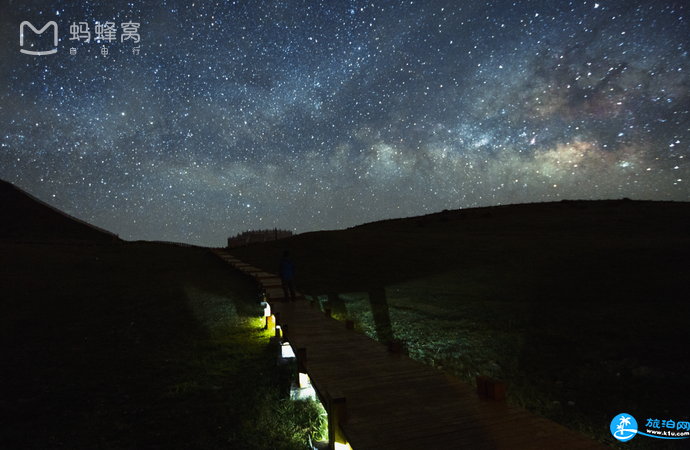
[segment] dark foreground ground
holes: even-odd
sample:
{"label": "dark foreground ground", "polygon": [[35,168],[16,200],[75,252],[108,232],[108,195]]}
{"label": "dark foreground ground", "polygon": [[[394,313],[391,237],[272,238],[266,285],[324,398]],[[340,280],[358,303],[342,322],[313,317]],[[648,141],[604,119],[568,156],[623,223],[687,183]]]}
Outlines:
{"label": "dark foreground ground", "polygon": [[0,249],[0,449],[304,449],[308,434],[319,435],[323,419],[315,405],[284,400],[291,371],[276,365],[277,349],[269,347],[269,336],[259,328],[261,311],[256,285],[205,250],[147,243],[129,243],[96,245],[2,244]]}
{"label": "dark foreground ground", "polygon": [[[380,340],[400,339],[411,356],[472,382],[477,372],[505,380],[510,401],[620,448],[687,448],[688,441],[674,443],[640,436],[625,444],[614,444],[608,429],[613,417],[622,412],[632,414],[642,426],[649,419],[687,421],[689,414],[687,269],[690,265],[690,211],[686,203],[611,202],[568,202],[446,212],[424,217],[380,222],[342,231],[310,233],[273,243],[233,250],[232,254],[275,273],[282,249],[289,248],[297,261],[296,284],[340,318],[354,318],[358,330]],[[0,244],[0,449],[167,449],[171,448],[236,449],[302,448],[323,429],[319,409],[283,399],[291,369],[281,370],[256,317],[260,314],[255,285],[205,250],[147,243],[124,243],[109,236],[95,246],[78,243],[83,234],[69,226],[69,240],[49,226],[24,234],[19,220],[8,228],[13,241]],[[17,243],[18,238],[38,240],[44,244]],[[38,224],[26,213],[25,223]]]}
{"label": "dark foreground ground", "polygon": [[615,443],[608,428],[613,418],[623,412],[634,415],[641,429],[649,419],[688,421],[690,416],[690,365],[687,353],[690,305],[688,301],[687,269],[690,265],[690,204],[626,201],[549,203],[445,212],[425,217],[379,222],[341,231],[309,233],[276,242],[231,250],[234,256],[275,273],[281,252],[289,248],[297,264],[295,284],[341,318],[355,320],[358,329],[381,341],[400,339],[412,357],[439,367],[473,384],[476,374],[489,375],[506,381],[509,401],[619,448],[687,448],[689,440],[673,442],[639,436],[627,443]]}

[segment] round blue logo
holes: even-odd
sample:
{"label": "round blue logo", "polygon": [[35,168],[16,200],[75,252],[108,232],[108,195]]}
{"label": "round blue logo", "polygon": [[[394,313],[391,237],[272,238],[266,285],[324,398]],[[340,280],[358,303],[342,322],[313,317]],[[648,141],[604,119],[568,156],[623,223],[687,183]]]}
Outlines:
{"label": "round blue logo", "polygon": [[610,429],[612,434],[617,440],[625,442],[633,438],[637,433],[637,428],[638,426],[636,420],[629,414],[622,413],[616,416],[611,422]]}

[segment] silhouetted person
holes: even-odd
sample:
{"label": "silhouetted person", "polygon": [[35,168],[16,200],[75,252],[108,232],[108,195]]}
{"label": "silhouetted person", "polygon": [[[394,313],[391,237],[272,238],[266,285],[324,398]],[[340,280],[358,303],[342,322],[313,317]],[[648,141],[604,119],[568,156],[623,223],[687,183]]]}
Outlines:
{"label": "silhouetted person", "polygon": [[289,251],[285,250],[280,262],[279,275],[281,279],[283,291],[284,291],[284,298],[286,301],[289,299],[295,302],[296,298],[293,284],[294,262],[290,255]]}

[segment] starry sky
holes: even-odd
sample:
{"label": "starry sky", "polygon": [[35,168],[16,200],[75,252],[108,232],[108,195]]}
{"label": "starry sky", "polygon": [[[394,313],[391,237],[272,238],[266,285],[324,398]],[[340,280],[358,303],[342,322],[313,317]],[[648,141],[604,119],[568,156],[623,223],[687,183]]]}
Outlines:
{"label": "starry sky", "polygon": [[[572,199],[607,199],[690,200],[690,6],[679,0],[523,1],[238,0],[234,1],[2,1],[0,61],[0,177],[65,212],[131,240],[163,240],[221,247],[229,236],[251,229],[282,228],[298,233],[324,229],[339,229],[377,220],[426,214],[448,209]],[[25,27],[22,47],[19,27],[26,20],[38,29],[55,20],[60,40],[55,48],[52,27],[40,35]],[[19,50],[45,51],[58,49],[51,55],[30,55]],[[96,26],[113,32],[97,39]]]}

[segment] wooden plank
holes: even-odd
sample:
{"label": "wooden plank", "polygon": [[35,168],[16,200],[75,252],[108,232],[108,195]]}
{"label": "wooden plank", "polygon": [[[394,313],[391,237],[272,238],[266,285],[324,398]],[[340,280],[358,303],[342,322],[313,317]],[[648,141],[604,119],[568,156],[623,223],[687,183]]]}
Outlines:
{"label": "wooden plank", "polygon": [[329,392],[339,391],[347,400],[347,420],[340,426],[354,450],[416,449],[425,448],[443,449],[552,448],[580,450],[608,448],[566,428],[514,406],[492,401],[478,395],[476,390],[455,378],[403,355],[389,353],[386,347],[368,337],[345,328],[345,324],[334,319],[325,317],[324,313],[302,301],[282,303],[283,289],[274,286],[280,279],[263,272],[259,279],[272,303],[273,312],[280,313],[281,323],[290,327],[286,336],[293,348],[307,348],[307,361],[303,364],[319,397],[325,401]]}
{"label": "wooden plank", "polygon": [[462,431],[465,438],[481,435],[488,431],[505,433],[505,427],[512,422],[518,423],[530,413],[525,411],[516,413],[511,416],[497,417],[491,415],[465,422],[455,422],[451,420],[453,416],[443,416],[439,415],[419,420],[415,418],[409,418],[377,427],[372,425],[379,419],[375,416],[370,417],[368,428],[362,424],[354,423],[348,418],[348,425],[357,427],[357,435],[362,440],[366,438],[373,440],[381,444],[389,442],[402,442],[423,437],[429,437]]}
{"label": "wooden plank", "polygon": [[[268,296],[269,300],[282,300],[284,297],[284,293],[282,289],[274,288],[270,288],[265,290],[266,295]],[[281,320],[285,323],[289,323],[287,317],[284,319],[282,319],[282,310],[281,312]]]}
{"label": "wooden plank", "polygon": [[[575,439],[571,436],[566,434],[539,435],[527,429],[518,436],[512,435],[499,427],[489,427],[479,428],[472,432],[464,430],[426,434],[412,438],[394,433],[383,433],[379,436],[371,436],[363,437],[352,430],[349,423],[342,426],[344,432],[348,437],[353,448],[358,450],[375,449],[418,449],[422,448],[447,449],[469,449],[473,450],[494,449],[546,449],[583,450],[589,448],[600,450],[609,448],[603,445],[587,439]],[[592,447],[586,446],[593,443]]]}
{"label": "wooden plank", "polygon": [[419,424],[423,424],[427,422],[438,422],[452,424],[456,427],[470,429],[475,427],[478,421],[485,421],[494,418],[500,418],[505,423],[529,417],[530,413],[523,410],[515,409],[503,411],[498,416],[495,412],[479,408],[476,404],[468,408],[446,402],[444,405],[435,408],[423,407],[411,411],[397,410],[390,413],[385,409],[373,410],[364,410],[360,408],[351,412],[349,424],[358,424],[361,430],[383,426],[395,427],[402,420],[414,415],[421,416]]}
{"label": "wooden plank", "polygon": [[263,272],[260,272],[252,274],[254,277],[260,280],[264,279],[265,278],[278,278],[277,275],[265,272],[261,271]]}
{"label": "wooden plank", "polygon": [[263,289],[264,288],[269,288],[278,286],[282,286],[282,281],[278,278],[264,278],[259,281]]}

